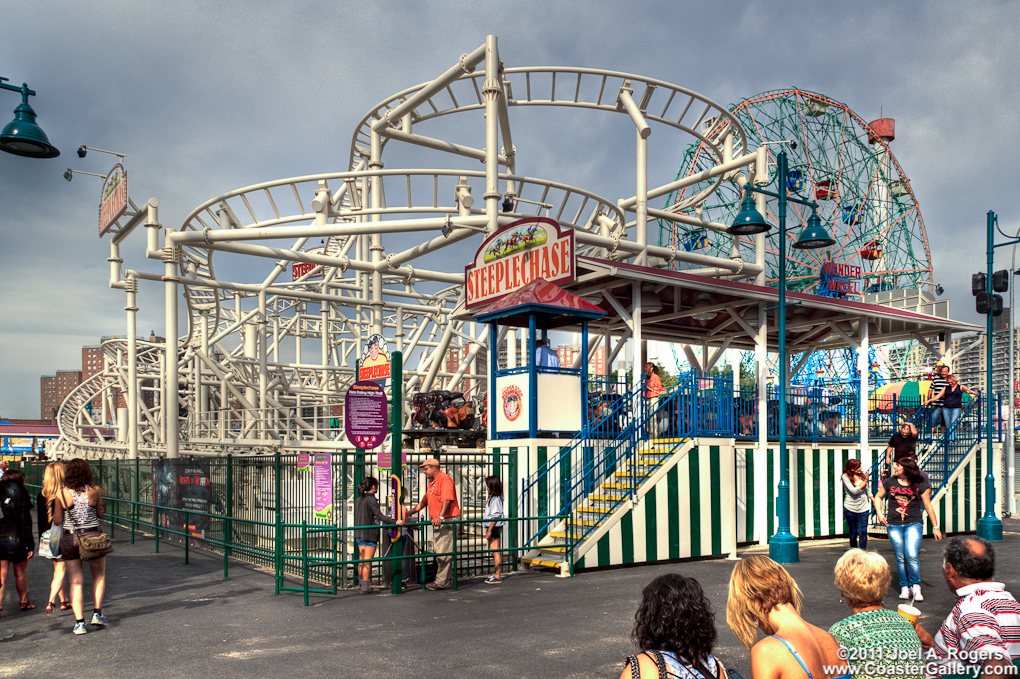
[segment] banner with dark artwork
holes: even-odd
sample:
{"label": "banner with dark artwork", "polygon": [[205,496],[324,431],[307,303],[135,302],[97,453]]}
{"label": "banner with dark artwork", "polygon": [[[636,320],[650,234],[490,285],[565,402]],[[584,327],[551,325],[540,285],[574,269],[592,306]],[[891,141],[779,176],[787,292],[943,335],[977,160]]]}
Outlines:
{"label": "banner with dark artwork", "polygon": [[[156,506],[153,519],[157,526],[185,533],[196,538],[206,538],[210,525],[209,511],[212,492],[209,460],[182,458],[177,460],[161,459],[153,461],[153,501]],[[179,540],[182,536],[174,536]]]}

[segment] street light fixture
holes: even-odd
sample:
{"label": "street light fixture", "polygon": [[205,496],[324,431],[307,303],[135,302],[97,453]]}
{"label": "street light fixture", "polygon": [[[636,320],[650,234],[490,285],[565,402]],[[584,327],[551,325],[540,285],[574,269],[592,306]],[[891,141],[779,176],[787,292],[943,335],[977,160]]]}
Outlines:
{"label": "street light fixture", "polygon": [[746,193],[740,212],[727,232],[733,235],[752,235],[768,231],[771,227],[755,207],[751,194],[755,192],[778,198],[779,262],[779,301],[777,310],[779,342],[779,414],[780,478],[777,501],[778,525],[776,533],[770,540],[770,557],[780,563],[795,563],[799,561],[799,544],[790,529],[789,453],[786,438],[786,393],[788,389],[788,369],[786,357],[786,214],[788,201],[811,207],[812,214],[793,248],[806,250],[828,247],[835,243],[817,216],[817,203],[787,196],[788,169],[786,151],[777,154],[777,173],[778,192],[774,193],[754,186],[752,180],[746,183]]}
{"label": "street light fixture", "polygon": [[22,102],[14,111],[14,120],[7,124],[0,133],[0,150],[16,155],[34,158],[51,158],[59,156],[60,151],[51,145],[46,134],[36,122],[36,114],[28,102],[28,97],[37,95],[24,83],[20,88],[4,83],[10,79],[0,77],[0,89],[17,92],[22,95]]}

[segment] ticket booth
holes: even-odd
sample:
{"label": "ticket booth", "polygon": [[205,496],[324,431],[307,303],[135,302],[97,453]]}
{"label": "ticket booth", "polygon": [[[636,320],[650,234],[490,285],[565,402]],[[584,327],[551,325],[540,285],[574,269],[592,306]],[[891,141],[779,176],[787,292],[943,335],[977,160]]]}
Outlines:
{"label": "ticket booth", "polygon": [[[588,323],[605,315],[605,311],[548,281],[539,278],[495,302],[474,316],[475,320],[489,324],[490,367],[491,383],[489,409],[494,439],[573,436],[585,426],[587,417],[586,396],[588,377]],[[540,332],[548,347],[548,330],[579,325],[581,330],[581,364],[579,368],[569,366],[551,367],[539,365],[535,359],[537,336]],[[497,349],[500,326],[528,328],[527,366],[499,370]]]}

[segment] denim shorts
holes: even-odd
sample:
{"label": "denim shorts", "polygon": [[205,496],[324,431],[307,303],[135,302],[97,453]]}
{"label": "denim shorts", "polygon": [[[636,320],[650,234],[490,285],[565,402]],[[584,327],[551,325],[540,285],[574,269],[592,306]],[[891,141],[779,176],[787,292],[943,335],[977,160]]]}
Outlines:
{"label": "denim shorts", "polygon": [[368,541],[360,539],[356,539],[356,545],[362,547],[375,547],[379,544],[377,542]]}

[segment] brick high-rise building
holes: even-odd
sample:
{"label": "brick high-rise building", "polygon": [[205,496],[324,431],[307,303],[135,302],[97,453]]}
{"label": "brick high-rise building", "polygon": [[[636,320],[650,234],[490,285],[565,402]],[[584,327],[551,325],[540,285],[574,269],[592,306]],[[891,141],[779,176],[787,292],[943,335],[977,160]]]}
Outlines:
{"label": "brick high-rise building", "polygon": [[82,370],[60,370],[53,376],[41,376],[41,404],[40,419],[55,423],[59,407],[74,388],[82,383]]}
{"label": "brick high-rise building", "polygon": [[[601,345],[595,349],[594,354],[589,361],[588,370],[590,375],[600,375],[605,374],[606,364],[606,356],[605,347]],[[561,367],[567,368],[571,368],[581,351],[581,348],[576,346],[560,345],[556,350],[560,360]]]}

